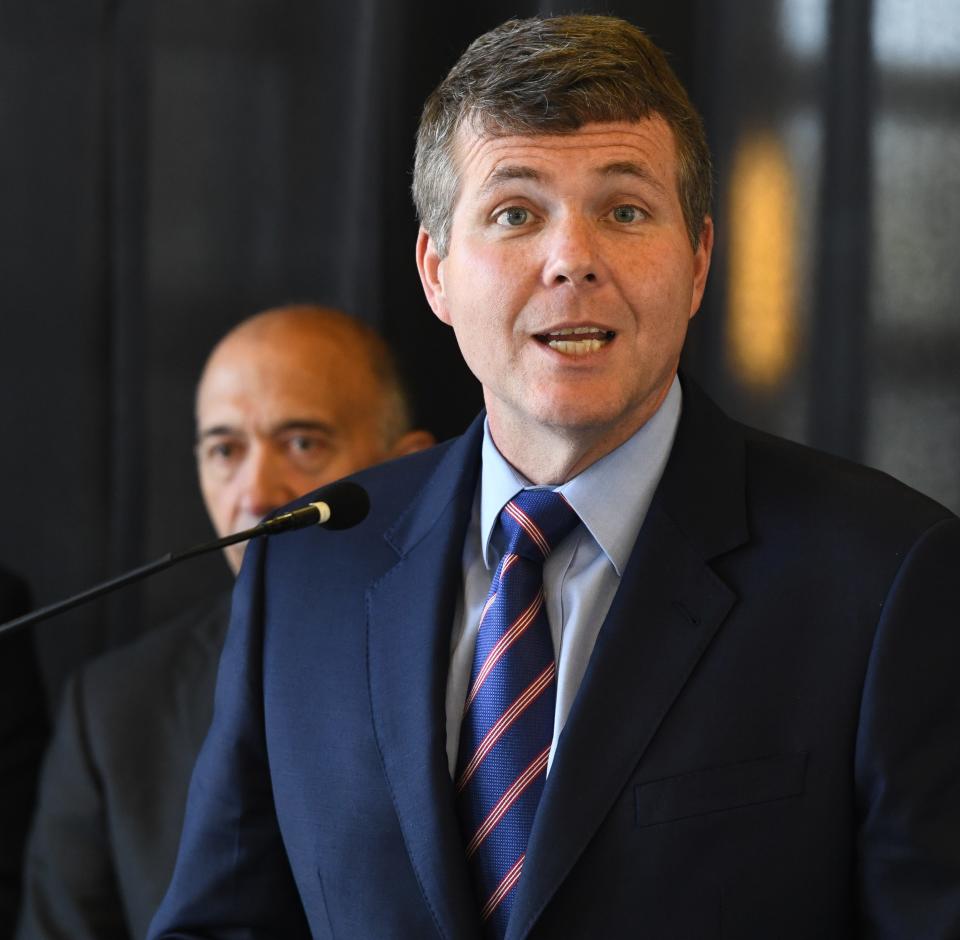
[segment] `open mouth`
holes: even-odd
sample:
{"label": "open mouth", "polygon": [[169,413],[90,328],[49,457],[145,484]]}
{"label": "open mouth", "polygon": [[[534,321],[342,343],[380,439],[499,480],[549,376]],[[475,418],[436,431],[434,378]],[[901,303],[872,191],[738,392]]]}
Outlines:
{"label": "open mouth", "polygon": [[583,355],[598,351],[615,337],[615,331],[602,330],[595,327],[585,326],[586,327],[565,328],[542,334],[536,334],[535,338],[540,342],[561,353],[574,356]]}

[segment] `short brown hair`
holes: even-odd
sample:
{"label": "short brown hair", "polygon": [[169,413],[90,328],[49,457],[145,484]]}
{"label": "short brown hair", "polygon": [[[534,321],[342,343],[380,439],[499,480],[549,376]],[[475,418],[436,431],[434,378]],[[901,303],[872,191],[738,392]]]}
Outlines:
{"label": "short brown hair", "polygon": [[705,216],[710,212],[712,189],[711,161],[701,118],[660,50],[641,30],[620,18],[597,15],[568,15],[507,21],[474,41],[425,103],[417,136],[412,194],[422,226],[431,234],[441,258],[447,254],[452,216],[460,185],[455,146],[458,129],[468,123],[479,133],[491,136],[519,133],[545,134],[571,132],[590,122],[638,121],[657,113],[673,130],[678,154],[678,193],[692,244],[697,248]]}

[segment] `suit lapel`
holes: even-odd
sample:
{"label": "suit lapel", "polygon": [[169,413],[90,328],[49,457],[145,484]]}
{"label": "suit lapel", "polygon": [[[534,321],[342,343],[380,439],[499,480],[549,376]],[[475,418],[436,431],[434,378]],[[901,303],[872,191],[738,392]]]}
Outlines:
{"label": "suit lapel", "polygon": [[445,699],[451,632],[458,589],[462,579],[462,549],[476,487],[482,423],[476,423],[464,437],[450,448],[418,500],[385,536],[399,556],[397,563],[368,588],[368,669],[374,727],[384,767],[410,859],[441,936],[458,939],[478,936],[478,913],[463,854],[447,761]]}
{"label": "suit lapel", "polygon": [[747,536],[743,502],[742,441],[710,403],[685,383],[684,414],[667,470],[644,523],[614,602],[601,630],[587,670],[560,740],[531,836],[524,869],[507,936],[508,940],[525,937],[606,817],[725,618],[737,598],[705,561],[743,542]]}
{"label": "suit lapel", "polygon": [[623,583],[599,635],[590,663],[561,737],[533,829],[508,938],[524,937],[610,810],[734,601],[731,591],[692,552],[669,519],[652,509],[624,576]]}

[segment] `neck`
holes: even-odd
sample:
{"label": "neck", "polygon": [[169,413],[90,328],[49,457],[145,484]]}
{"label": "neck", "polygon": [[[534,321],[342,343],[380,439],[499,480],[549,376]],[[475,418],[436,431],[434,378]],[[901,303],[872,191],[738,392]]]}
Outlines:
{"label": "neck", "polygon": [[564,429],[554,429],[538,426],[532,429],[512,427],[509,423],[488,414],[490,433],[494,443],[504,458],[533,484],[559,486],[576,476],[627,441],[651,415],[635,426],[626,426],[614,434],[607,432],[588,435]]}
{"label": "neck", "polygon": [[487,408],[490,433],[497,448],[507,461],[535,485],[562,485],[623,444],[657,412],[670,390],[673,380],[672,375],[651,401],[627,418],[616,422],[572,427],[546,424],[527,420],[510,411],[497,407],[488,399]]}

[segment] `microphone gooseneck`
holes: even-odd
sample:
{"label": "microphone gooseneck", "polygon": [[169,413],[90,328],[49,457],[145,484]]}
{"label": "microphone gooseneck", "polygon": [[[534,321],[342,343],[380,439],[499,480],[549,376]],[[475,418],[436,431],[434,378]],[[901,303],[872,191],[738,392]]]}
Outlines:
{"label": "microphone gooseneck", "polygon": [[355,526],[365,519],[370,510],[369,496],[362,486],[349,481],[339,481],[315,491],[311,502],[305,506],[266,520],[255,527],[196,546],[176,554],[168,553],[162,557],[58,602],[43,607],[0,625],[0,634],[33,624],[76,607],[119,588],[154,574],[182,561],[259,536],[269,536],[314,525],[320,525],[329,529],[342,530]]}
{"label": "microphone gooseneck", "polygon": [[272,517],[250,531],[254,534],[272,534],[318,524],[333,530],[341,530],[353,527],[366,518],[370,507],[368,494],[360,485],[349,481],[340,481],[323,488],[315,494],[315,499],[303,507]]}

